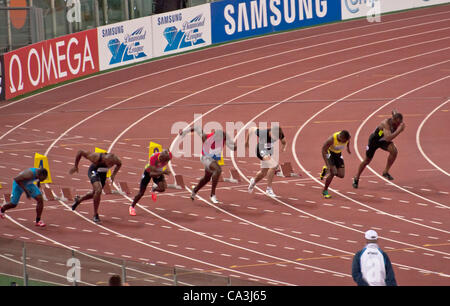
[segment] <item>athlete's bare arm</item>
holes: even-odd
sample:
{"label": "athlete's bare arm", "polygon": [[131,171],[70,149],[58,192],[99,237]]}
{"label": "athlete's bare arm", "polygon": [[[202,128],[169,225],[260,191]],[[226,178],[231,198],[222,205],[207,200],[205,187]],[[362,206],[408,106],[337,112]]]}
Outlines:
{"label": "athlete's bare arm", "polygon": [[[112,155],[111,159],[112,161],[112,165],[110,166],[109,162],[108,164],[107,162],[108,167],[112,167],[113,166],[115,165],[115,168],[110,178],[112,182],[114,182],[115,177],[117,174],[122,165],[121,161],[116,155],[110,154]],[[108,156],[109,158],[109,155]]]}
{"label": "athlete's bare arm", "polygon": [[182,131],[179,132],[180,136],[184,137],[187,134],[192,132],[196,132],[202,139],[202,142],[205,142],[207,138],[207,136],[203,131],[201,128],[197,127],[192,127],[192,128]]}
{"label": "athlete's bare arm", "polygon": [[384,119],[380,126],[382,127],[383,131],[383,137],[385,141],[391,141],[395,138],[404,130],[405,126],[404,122],[402,122],[394,133],[391,133],[389,122],[389,119]]}
{"label": "athlete's bare arm", "polygon": [[325,163],[328,169],[331,169],[331,165],[329,164],[328,155],[328,151],[329,147],[333,145],[333,138],[334,137],[330,136],[323,145],[322,148],[322,156]]}
{"label": "athlete's bare arm", "polygon": [[81,159],[83,157],[87,159],[93,163],[96,163],[99,159],[100,153],[96,153],[88,152],[83,150],[79,150],[76,155],[74,167],[70,169],[69,173],[72,174],[79,171],[78,166]]}

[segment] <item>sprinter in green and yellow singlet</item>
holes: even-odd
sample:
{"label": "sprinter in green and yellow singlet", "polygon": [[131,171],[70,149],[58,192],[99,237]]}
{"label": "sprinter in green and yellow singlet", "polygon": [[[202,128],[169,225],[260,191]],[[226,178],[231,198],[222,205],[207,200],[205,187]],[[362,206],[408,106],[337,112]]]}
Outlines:
{"label": "sprinter in green and yellow singlet", "polygon": [[350,136],[349,131],[343,130],[333,134],[333,135],[329,137],[322,147],[322,156],[325,162],[325,165],[322,170],[320,177],[321,181],[323,179],[327,172],[329,173],[325,182],[324,188],[322,193],[325,199],[331,197],[328,192],[328,188],[335,175],[340,178],[344,178],[345,174],[345,167],[343,158],[341,152],[346,147],[349,154],[351,154],[349,146],[350,142]]}

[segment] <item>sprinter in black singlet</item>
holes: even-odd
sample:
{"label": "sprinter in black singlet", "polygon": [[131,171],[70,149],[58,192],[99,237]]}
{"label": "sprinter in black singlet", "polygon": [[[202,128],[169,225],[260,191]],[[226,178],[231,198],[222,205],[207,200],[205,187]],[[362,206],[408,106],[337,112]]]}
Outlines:
{"label": "sprinter in black singlet", "polygon": [[115,177],[122,164],[120,159],[115,154],[109,153],[94,153],[81,150],[76,154],[75,165],[69,172],[71,174],[78,172],[78,166],[82,156],[87,159],[92,163],[88,171],[88,176],[93,187],[93,190],[81,197],[77,195],[71,209],[75,210],[80,203],[86,200],[93,198],[94,208],[94,222],[100,222],[98,211],[102,190],[105,185],[108,169],[114,166],[116,166],[111,176],[111,181],[114,182]]}
{"label": "sprinter in black singlet", "polygon": [[395,179],[388,173],[397,156],[398,151],[392,140],[400,134],[404,130],[405,126],[402,115],[394,110],[392,113],[392,117],[384,120],[380,124],[376,129],[369,137],[368,145],[366,148],[366,156],[359,166],[357,174],[353,179],[353,187],[358,189],[359,183],[359,179],[361,174],[367,165],[371,162],[376,150],[379,148],[389,152],[389,156],[387,160],[386,166],[382,174],[386,179],[391,180]]}

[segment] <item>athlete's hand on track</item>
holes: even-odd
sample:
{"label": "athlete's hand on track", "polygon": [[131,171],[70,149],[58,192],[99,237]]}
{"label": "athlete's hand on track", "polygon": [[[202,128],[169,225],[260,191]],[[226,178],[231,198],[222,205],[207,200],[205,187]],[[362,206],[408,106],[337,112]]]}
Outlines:
{"label": "athlete's hand on track", "polygon": [[78,173],[78,168],[76,167],[74,167],[69,170],[69,174],[71,174],[71,175],[76,172]]}

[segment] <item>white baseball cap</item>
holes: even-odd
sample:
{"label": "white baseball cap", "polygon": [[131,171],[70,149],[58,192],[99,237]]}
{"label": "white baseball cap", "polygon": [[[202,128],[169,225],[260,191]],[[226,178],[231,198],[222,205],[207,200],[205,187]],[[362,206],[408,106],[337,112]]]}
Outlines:
{"label": "white baseball cap", "polygon": [[369,230],[365,232],[365,238],[368,240],[376,240],[378,239],[378,235],[376,231],[372,230]]}

